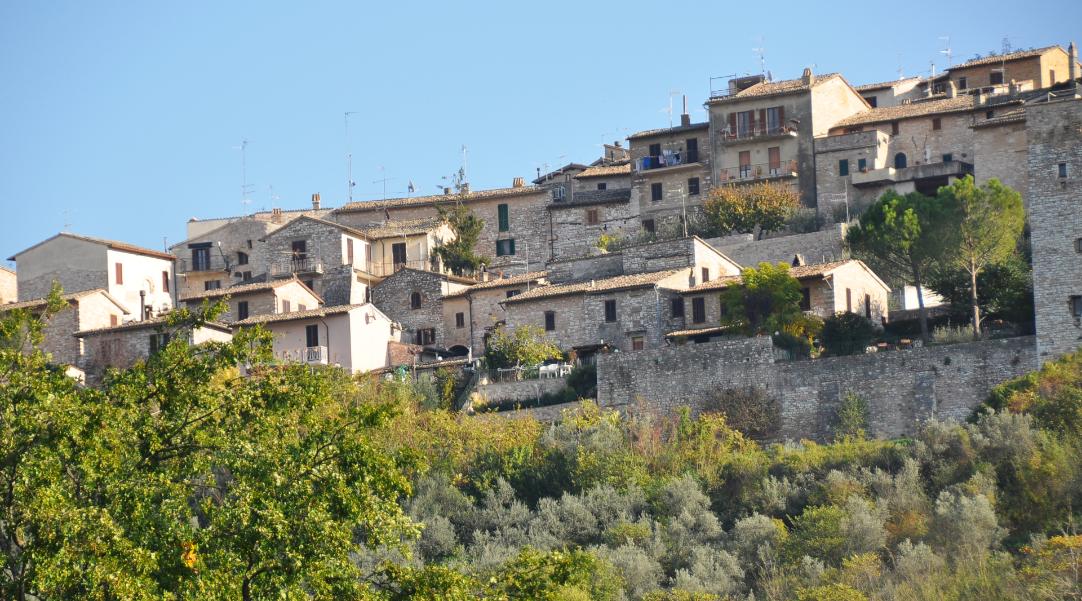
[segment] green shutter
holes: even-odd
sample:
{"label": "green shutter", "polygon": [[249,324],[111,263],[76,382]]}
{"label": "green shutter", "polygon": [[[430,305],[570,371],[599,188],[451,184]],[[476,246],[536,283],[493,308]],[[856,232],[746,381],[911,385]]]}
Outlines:
{"label": "green shutter", "polygon": [[515,240],[513,239],[509,239],[508,242],[509,247],[508,251],[509,250],[508,254],[510,255],[514,255],[516,254],[515,247]]}
{"label": "green shutter", "polygon": [[498,223],[499,231],[504,232],[509,231],[508,204],[500,204],[498,207]]}
{"label": "green shutter", "polygon": [[839,161],[838,176],[847,176],[849,173],[849,165],[847,159],[843,159]]}

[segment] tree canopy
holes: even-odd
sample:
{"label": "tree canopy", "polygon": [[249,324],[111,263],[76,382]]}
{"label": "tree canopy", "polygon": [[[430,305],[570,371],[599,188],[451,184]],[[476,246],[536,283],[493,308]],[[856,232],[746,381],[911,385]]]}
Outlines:
{"label": "tree canopy", "polygon": [[704,211],[711,224],[720,232],[757,233],[760,239],[764,234],[779,230],[783,227],[799,206],[799,195],[792,186],[768,182],[760,182],[747,185],[723,185],[714,187],[710,192],[704,204]]}
{"label": "tree canopy", "polygon": [[453,208],[438,207],[439,215],[447,221],[455,236],[453,240],[444,241],[433,249],[433,254],[441,260],[446,268],[456,275],[471,275],[483,266],[489,264],[489,259],[476,252],[476,247],[485,223],[463,204],[455,204]]}
{"label": "tree canopy", "polygon": [[802,295],[800,283],[789,274],[789,266],[784,263],[772,264],[764,262],[757,267],[745,267],[742,272],[742,284],[726,287],[721,293],[722,323],[748,335],[768,334],[785,329],[787,325],[799,320],[803,315],[800,305]]}

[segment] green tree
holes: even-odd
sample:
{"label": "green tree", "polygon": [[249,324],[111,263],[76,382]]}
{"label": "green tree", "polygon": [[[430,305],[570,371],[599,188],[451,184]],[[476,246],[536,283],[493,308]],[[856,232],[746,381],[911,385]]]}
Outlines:
{"label": "green tree", "polygon": [[[982,321],[991,317],[1005,320],[1031,329],[1034,317],[1032,278],[1032,269],[1021,252],[1015,252],[1002,261],[990,264],[980,271],[977,278],[978,300]],[[972,315],[971,285],[968,273],[956,264],[949,264],[935,268],[930,274],[929,286],[947,301],[952,311],[962,315]]]}
{"label": "green tree", "polygon": [[749,185],[724,185],[713,188],[704,204],[704,211],[712,225],[720,232],[754,233],[758,228],[758,237],[782,229],[799,206],[799,195],[792,186],[768,182],[762,182]]}
{"label": "green tree", "polygon": [[840,312],[824,320],[821,336],[821,341],[827,353],[834,356],[862,354],[870,343],[875,339],[876,330],[872,322],[860,315],[850,312]]}
{"label": "green tree", "polygon": [[1023,229],[1025,219],[1021,195],[993,178],[981,186],[975,184],[972,176],[967,176],[940,189],[937,199],[944,205],[946,213],[953,217],[951,226],[944,231],[950,234],[948,251],[951,262],[957,265],[968,274],[974,338],[979,337],[981,316],[978,289],[978,276],[987,266],[1007,259],[1015,250]]}
{"label": "green tree", "polygon": [[889,189],[861,216],[859,224],[850,227],[846,239],[847,243],[854,255],[872,266],[874,270],[895,280],[910,280],[917,288],[919,318],[922,338],[926,344],[929,340],[926,309],[924,305],[923,290],[925,277],[932,266],[943,259],[945,251],[943,228],[949,227],[942,204],[936,200],[915,192],[903,196]]}
{"label": "green tree", "polygon": [[489,368],[537,365],[547,360],[561,358],[562,352],[545,334],[544,330],[538,326],[525,325],[520,326],[509,332],[502,326],[496,328],[486,342],[486,357]]}
{"label": "green tree", "polygon": [[433,253],[442,260],[444,266],[456,275],[466,275],[476,272],[481,266],[489,264],[489,259],[477,253],[475,249],[484,226],[484,221],[478,217],[462,203],[456,203],[452,208],[438,207],[438,214],[447,221],[455,235],[453,240],[443,242],[433,249]]}
{"label": "green tree", "polygon": [[803,314],[800,308],[802,296],[800,282],[789,274],[789,266],[784,263],[772,265],[763,261],[757,268],[747,267],[742,272],[742,284],[727,287],[721,292],[722,323],[749,335],[766,334],[785,330],[787,325],[799,321]]}

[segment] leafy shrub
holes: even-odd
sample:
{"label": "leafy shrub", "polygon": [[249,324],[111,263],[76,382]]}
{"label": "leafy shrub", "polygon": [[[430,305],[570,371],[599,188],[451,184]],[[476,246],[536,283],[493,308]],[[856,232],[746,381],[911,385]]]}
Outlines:
{"label": "leafy shrub", "polygon": [[836,413],[834,429],[834,435],[836,439],[852,438],[861,438],[865,437],[868,418],[868,404],[864,398],[852,392],[848,392],[843,398]]}
{"label": "leafy shrub", "polygon": [[807,338],[782,331],[772,336],[773,346],[783,350],[788,351],[792,359],[806,359],[810,358],[812,350],[812,344]]}
{"label": "leafy shrub", "polygon": [[760,388],[749,387],[747,388],[733,388],[722,390],[707,398],[703,404],[704,411],[724,414],[729,425],[739,431],[754,438],[763,438],[773,436],[780,426],[778,418],[780,409],[778,400]]}
{"label": "leafy shrub", "polygon": [[871,345],[877,334],[877,330],[870,320],[860,315],[850,312],[839,312],[825,320],[821,334],[821,341],[827,354],[837,356],[863,354],[867,346]]}

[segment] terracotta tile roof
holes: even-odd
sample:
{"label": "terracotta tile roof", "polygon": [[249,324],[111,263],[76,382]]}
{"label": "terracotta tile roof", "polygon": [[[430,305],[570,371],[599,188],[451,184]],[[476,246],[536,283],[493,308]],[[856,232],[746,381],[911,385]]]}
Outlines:
{"label": "terracotta tile roof", "polygon": [[587,190],[574,192],[572,200],[552,203],[547,206],[550,211],[592,205],[626,203],[630,202],[631,188],[614,188],[616,189],[596,190]]}
{"label": "terracotta tile roof", "polygon": [[661,128],[646,130],[634,133],[628,136],[627,139],[630,140],[668,134],[672,134],[709,128],[709,122],[691,123],[686,126],[681,125],[667,128]]}
{"label": "terracotta tile roof", "polygon": [[8,272],[12,274],[16,274],[16,273],[15,269],[2,265],[0,265],[0,270]]}
{"label": "terracotta tile roof", "polygon": [[1042,48],[1023,50],[1001,55],[992,55],[984,57],[972,59],[963,63],[950,67],[945,70],[949,71],[984,65],[1001,63],[1005,61],[1011,61],[1041,56],[1046,53],[1056,49],[1063,50],[1059,45],[1053,45]]}
{"label": "terracotta tile roof", "polygon": [[990,127],[1012,123],[1021,122],[1025,122],[1026,115],[1024,110],[1017,110],[1009,113],[974,123],[971,128],[979,128]]}
{"label": "terracotta tile roof", "polygon": [[504,304],[521,302],[579,293],[590,294],[612,292],[651,286],[664,279],[686,270],[685,268],[654,272],[616,276],[602,279],[564,284],[551,284],[538,287],[505,300]]}
{"label": "terracotta tile roof", "polygon": [[570,163],[557,169],[541,175],[541,176],[533,180],[533,184],[541,184],[555,176],[562,174],[568,171],[579,170],[583,170],[589,167],[586,165],[575,163]]}
{"label": "terracotta tile roof", "polygon": [[739,284],[742,280],[742,276],[722,276],[699,284],[682,292],[690,294],[722,289],[735,284]]}
{"label": "terracotta tile roof", "polygon": [[[816,264],[790,267],[789,271],[790,275],[799,280],[825,276],[837,268],[851,263],[863,265],[860,261],[851,259]],[[722,276],[690,288],[681,293],[686,294],[693,294],[722,289],[735,284],[739,284],[742,280],[742,276]]]}
{"label": "terracotta tile roof", "polygon": [[61,236],[93,243],[104,245],[111,249],[126,252],[154,257],[167,260],[176,260],[175,255],[160,251],[153,250],[118,241],[94,237],[75,234],[67,232],[62,232],[19,252],[8,258],[8,260],[15,260],[16,257],[34,248]]}
{"label": "terracotta tile roof", "polygon": [[907,82],[921,79],[918,77],[910,77],[908,78],[898,79],[894,80],[860,85],[853,88],[858,91],[858,92],[889,88],[903,82]]}
{"label": "terracotta tile roof", "polygon": [[716,104],[753,98],[773,96],[803,92],[828,81],[842,77],[837,73],[829,73],[814,76],[814,81],[810,84],[804,82],[803,78],[777,81],[764,81],[753,85],[733,95],[711,98],[706,104]]}
{"label": "terracotta tile roof", "polygon": [[445,221],[439,217],[405,220],[392,220],[372,225],[355,228],[371,239],[377,239],[424,234],[436,229]]}
{"label": "terracotta tile roof", "polygon": [[841,120],[834,124],[832,128],[893,121],[903,119],[956,112],[964,112],[978,108],[975,96],[967,94],[953,98],[947,98],[871,109],[851,116]]}
{"label": "terracotta tile roof", "polygon": [[322,298],[301,281],[295,277],[262,282],[243,283],[220,289],[202,291],[179,298],[178,300],[185,302],[204,299],[250,294],[275,289],[288,284],[295,283],[299,284],[311,293],[322,302]]}
{"label": "terracotta tile roof", "polygon": [[[131,321],[114,326],[85,330],[74,333],[74,336],[79,337],[141,329],[156,328],[167,324],[168,316],[164,315],[142,320]],[[231,331],[228,325],[220,322],[207,322],[200,327],[209,327],[225,332]]]}
{"label": "terracotta tile roof", "polygon": [[507,188],[472,191],[465,195],[455,194],[445,194],[392,199],[356,202],[347,204],[334,211],[334,213],[366,212],[371,210],[386,209],[431,204],[446,204],[458,201],[468,202],[482,200],[515,197],[549,193],[548,189],[537,187],[525,186],[516,188]]}
{"label": "terracotta tile roof", "polygon": [[523,285],[529,282],[535,282],[543,280],[548,276],[548,271],[539,271],[516,275],[509,277],[492,279],[486,282],[481,282],[464,289],[447,294],[444,298],[461,297],[466,296],[474,291],[494,289],[504,287]]}
{"label": "terracotta tile roof", "polygon": [[623,162],[618,164],[598,166],[591,167],[573,177],[576,179],[599,177],[606,177],[624,175],[630,175],[631,171],[631,166],[630,162]]}
{"label": "terracotta tile roof", "polygon": [[693,329],[689,329],[673,331],[665,334],[665,337],[687,337],[701,335],[720,333],[723,333],[731,329],[727,326],[714,326],[712,327],[708,327]]}
{"label": "terracotta tile roof", "polygon": [[[62,299],[69,302],[75,302],[81,299],[98,293],[102,293],[112,302],[126,314],[131,314],[126,307],[104,289],[94,289],[90,290],[82,291],[62,295]],[[0,304],[0,312],[26,308],[31,309],[45,306],[48,302],[48,298],[40,298],[24,301],[5,304]]]}
{"label": "terracotta tile roof", "polygon": [[253,316],[243,320],[236,321],[231,324],[234,327],[249,326],[261,324],[322,317],[346,313],[356,308],[366,306],[362,304],[355,304],[351,305],[339,305],[323,307],[301,311],[295,311],[286,313],[268,314],[264,314]]}

